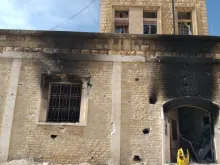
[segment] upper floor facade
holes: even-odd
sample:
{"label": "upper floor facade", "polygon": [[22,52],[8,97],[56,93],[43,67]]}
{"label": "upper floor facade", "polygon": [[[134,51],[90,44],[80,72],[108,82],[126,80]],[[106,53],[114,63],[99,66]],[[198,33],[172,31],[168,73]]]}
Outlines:
{"label": "upper floor facade", "polygon": [[150,35],[157,34],[165,34],[188,35],[208,35],[208,26],[206,4],[206,0],[174,0],[174,6],[171,0],[101,0],[100,15],[100,32],[109,33],[119,33],[142,34],[146,34]]}

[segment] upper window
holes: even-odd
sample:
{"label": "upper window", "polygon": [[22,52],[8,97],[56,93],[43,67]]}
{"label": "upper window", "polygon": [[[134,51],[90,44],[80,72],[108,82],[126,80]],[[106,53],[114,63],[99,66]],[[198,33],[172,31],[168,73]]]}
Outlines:
{"label": "upper window", "polygon": [[81,99],[82,87],[82,83],[70,83],[72,84],[66,83],[50,83],[50,94],[48,111],[47,120],[49,122],[65,122],[78,123],[80,119],[80,111]]}
{"label": "upper window", "polygon": [[154,12],[144,12],[143,14],[143,18],[156,18],[157,20],[157,12],[156,11]]}
{"label": "upper window", "polygon": [[128,33],[128,26],[124,25],[125,26],[120,25],[122,26],[119,25],[116,25],[115,28],[115,33]]}
{"label": "upper window", "polygon": [[128,18],[129,16],[129,12],[127,11],[115,11],[115,17],[118,18]]}
{"label": "upper window", "polygon": [[146,34],[157,34],[157,12],[155,11],[144,11],[143,16],[143,33]]}
{"label": "upper window", "polygon": [[193,33],[192,18],[192,13],[190,12],[178,12],[178,29],[179,35],[192,35]]}
{"label": "upper window", "polygon": [[191,12],[178,12],[178,20],[191,20]]}
{"label": "upper window", "polygon": [[129,11],[115,11],[115,33],[129,33]]}

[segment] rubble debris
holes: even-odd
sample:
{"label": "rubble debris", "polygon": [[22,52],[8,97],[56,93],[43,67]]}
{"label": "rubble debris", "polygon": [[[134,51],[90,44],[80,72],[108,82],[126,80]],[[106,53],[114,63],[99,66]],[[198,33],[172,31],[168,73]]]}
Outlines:
{"label": "rubble debris", "polygon": [[[190,163],[215,163],[215,152],[213,144],[213,134],[212,132],[213,126],[211,114],[205,110],[203,110],[193,107],[183,107],[185,106],[175,109],[168,114],[166,114],[166,116],[169,120],[169,126],[170,130],[168,130],[168,135],[171,141],[170,145],[172,150],[170,154],[171,156],[170,160],[172,163],[176,162],[176,156],[175,152],[177,152],[178,148],[182,148],[184,153],[188,150],[189,150],[190,158]],[[174,119],[177,122],[173,122]]]}
{"label": "rubble debris", "polygon": [[9,162],[0,163],[0,165],[43,165],[43,163],[35,162],[34,162],[27,160],[21,159],[23,160],[13,160]]}
{"label": "rubble debris", "polygon": [[184,149],[187,149],[185,148],[189,149],[191,157],[195,159],[196,162],[199,162],[199,160],[193,146],[191,141],[188,140],[182,137],[180,137],[183,142]]}
{"label": "rubble debris", "polygon": [[204,147],[199,149],[197,152],[195,149],[195,147],[193,147],[193,143],[190,141],[182,137],[180,137],[182,142],[183,147],[189,149],[192,159],[191,161],[193,162],[200,163],[209,163],[213,162],[212,158],[207,155],[211,152],[211,144],[209,143]]}

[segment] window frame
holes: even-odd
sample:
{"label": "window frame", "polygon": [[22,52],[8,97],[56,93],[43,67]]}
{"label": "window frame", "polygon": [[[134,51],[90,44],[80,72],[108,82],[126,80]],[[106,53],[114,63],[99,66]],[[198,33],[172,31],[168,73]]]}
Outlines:
{"label": "window frame", "polygon": [[[67,75],[72,79],[71,81],[67,80],[64,78],[66,80],[62,80],[63,75],[64,77],[68,74],[51,74],[53,75],[44,74],[42,75],[41,86],[41,101],[38,113],[37,124],[40,125],[64,125],[83,126],[87,126],[88,110],[88,102],[89,92],[90,76],[77,76],[69,74]],[[54,83],[59,84],[70,84],[79,83],[79,81],[82,85],[81,90],[81,95],[80,112],[79,121],[78,123],[68,122],[49,122],[47,121],[47,117],[49,109],[49,103],[51,90],[50,89],[50,84]],[[50,81],[51,77],[61,78],[61,81]],[[49,80],[45,80],[47,77]],[[46,93],[47,95],[45,99],[45,97]]]}
{"label": "window frame", "polygon": [[[187,34],[190,35],[198,35],[197,23],[196,8],[194,7],[186,7],[176,6],[175,9],[175,13],[176,27],[177,31],[176,29],[176,35],[182,35],[180,34],[179,33],[179,22],[183,22],[182,23],[184,22],[192,24],[191,25],[191,33],[193,34]],[[178,13],[191,13],[191,19],[178,19]]]}
{"label": "window frame", "polygon": [[[143,34],[145,35],[157,35],[158,33],[158,11],[156,10],[143,10]],[[154,18],[146,18],[144,17],[144,13],[155,13],[156,17]],[[150,32],[149,34],[145,34],[144,32],[144,28],[147,24],[150,28],[149,30]],[[151,27],[152,29],[152,25],[155,25],[156,27],[156,33],[154,34],[152,34]]]}
{"label": "window frame", "polygon": [[[157,24],[143,24],[143,31],[145,31],[145,27],[144,29],[145,26],[149,26],[149,32],[151,32],[147,34],[146,32],[146,34],[143,32],[144,35],[157,35]],[[154,34],[152,33],[152,29],[151,31],[153,25],[156,26],[156,33]]]}
{"label": "window frame", "polygon": [[[129,32],[129,26],[127,25],[115,25],[115,33],[120,34],[128,34]],[[123,30],[128,31],[125,33],[117,33],[116,31],[116,27],[118,27],[122,28],[123,26]],[[127,30],[124,29],[127,28]]]}
{"label": "window frame", "polygon": [[[123,9],[125,10],[120,10],[114,9],[114,31],[113,29],[114,33],[119,34],[129,34],[129,16],[130,12],[128,8],[128,10]],[[127,33],[117,33],[116,31],[116,27],[118,26],[122,26],[127,27]],[[128,12],[128,17],[123,18],[119,17],[116,17],[116,12]]]}
{"label": "window frame", "polygon": [[[82,82],[78,81],[74,81],[76,82],[49,82],[49,86],[48,97],[48,102],[47,113],[46,122],[53,123],[78,123],[76,122],[63,122],[65,121],[58,122],[48,121],[48,116],[50,108],[51,94],[51,88],[53,84],[68,85],[72,85],[76,84],[81,86],[80,102],[80,106],[81,106],[82,92]],[[79,121],[80,119],[80,113],[79,115]],[[81,112],[81,108],[80,107],[80,111],[79,113]]]}

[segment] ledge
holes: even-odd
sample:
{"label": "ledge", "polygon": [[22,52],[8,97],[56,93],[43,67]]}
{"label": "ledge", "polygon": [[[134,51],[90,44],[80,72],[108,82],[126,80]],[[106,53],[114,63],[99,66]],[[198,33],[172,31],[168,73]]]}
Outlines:
{"label": "ledge", "polygon": [[[107,39],[115,39],[113,38],[122,39],[147,39],[152,40],[150,39],[156,40],[154,39],[158,40],[165,39],[165,40],[170,39],[174,39],[181,40],[185,39],[189,40],[193,39],[206,40],[215,40],[219,41],[220,40],[220,36],[200,35],[182,35],[162,34],[155,35],[135,34],[128,34],[108,33],[92,32],[66,31],[55,31],[35,30],[28,30],[8,29],[0,29],[0,35],[12,35],[16,35],[16,37],[21,36],[32,36],[51,37],[84,37],[90,39],[94,39],[94,37],[98,39],[98,38]],[[7,39],[11,40],[13,38],[8,38],[5,36],[6,38],[4,39],[8,40]],[[15,39],[14,37],[13,40]]]}
{"label": "ledge", "polygon": [[85,123],[58,123],[44,122],[37,122],[37,125],[46,126],[71,126],[84,127],[88,125]]}

